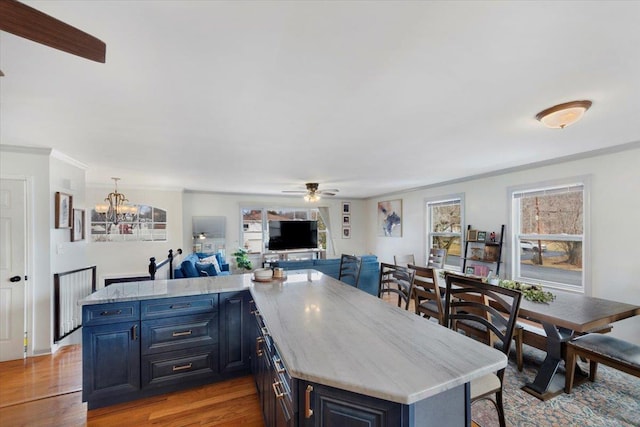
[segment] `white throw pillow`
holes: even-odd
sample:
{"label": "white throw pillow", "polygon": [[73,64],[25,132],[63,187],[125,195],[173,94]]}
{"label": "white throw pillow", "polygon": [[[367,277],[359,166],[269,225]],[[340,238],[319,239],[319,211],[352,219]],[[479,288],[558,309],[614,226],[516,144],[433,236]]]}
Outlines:
{"label": "white throw pillow", "polygon": [[205,263],[209,263],[213,264],[216,273],[220,273],[221,271],[216,255],[213,255],[206,258],[201,259],[200,262]]}

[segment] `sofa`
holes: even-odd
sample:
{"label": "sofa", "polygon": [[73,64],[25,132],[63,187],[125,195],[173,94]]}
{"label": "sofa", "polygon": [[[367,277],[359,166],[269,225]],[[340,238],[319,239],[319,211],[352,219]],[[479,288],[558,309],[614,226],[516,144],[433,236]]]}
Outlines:
{"label": "sofa", "polygon": [[[195,252],[188,255],[183,259],[179,266],[174,269],[174,279],[210,276],[222,276],[230,274],[229,265],[224,259],[221,253],[217,253],[213,254],[209,253],[199,253]],[[219,267],[219,271],[215,269],[212,258],[215,257]]]}
{"label": "sofa", "polygon": [[[278,261],[270,263],[272,267],[279,267],[285,270],[306,269],[314,269],[332,277],[338,280],[340,265],[340,258],[330,259],[319,259],[291,261]],[[380,266],[376,255],[361,255],[362,263],[358,286],[358,288],[372,295],[377,296],[378,294]],[[355,284],[346,282],[353,287]]]}

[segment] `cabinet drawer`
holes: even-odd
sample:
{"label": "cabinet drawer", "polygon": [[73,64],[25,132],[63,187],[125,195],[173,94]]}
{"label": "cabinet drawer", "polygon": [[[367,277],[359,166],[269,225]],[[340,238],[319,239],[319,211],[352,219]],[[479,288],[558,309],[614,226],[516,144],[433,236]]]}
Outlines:
{"label": "cabinet drawer", "polygon": [[181,297],[141,301],[141,317],[143,320],[185,315],[189,314],[208,313],[217,311],[218,307],[218,294],[211,294],[207,295],[200,295],[189,297]]}
{"label": "cabinet drawer", "polygon": [[89,326],[124,322],[137,321],[140,319],[140,303],[137,301],[129,301],[131,302],[111,303],[107,304],[87,305],[83,306],[83,326]]}
{"label": "cabinet drawer", "polygon": [[142,354],[151,354],[161,352],[179,350],[187,348],[218,344],[218,317],[216,312],[196,315],[175,317],[170,318],[142,321],[142,329],[141,333],[142,343]]}
{"label": "cabinet drawer", "polygon": [[146,356],[142,356],[141,371],[142,388],[169,387],[174,384],[183,386],[185,382],[209,379],[214,380],[218,375],[218,346],[207,346]]}

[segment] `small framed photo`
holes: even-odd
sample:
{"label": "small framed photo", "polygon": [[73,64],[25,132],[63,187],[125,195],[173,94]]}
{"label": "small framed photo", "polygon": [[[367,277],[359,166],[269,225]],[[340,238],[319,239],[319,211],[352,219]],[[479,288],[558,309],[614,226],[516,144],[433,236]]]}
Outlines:
{"label": "small framed photo", "polygon": [[469,242],[473,242],[477,241],[478,230],[468,230],[467,235],[467,241]]}
{"label": "small framed photo", "polygon": [[85,209],[73,209],[73,226],[71,232],[71,241],[80,241],[85,239]]}
{"label": "small framed photo", "polygon": [[350,239],[351,237],[351,227],[343,227],[342,230],[342,238],[345,239]]}
{"label": "small framed photo", "polygon": [[480,242],[484,242],[486,241],[487,233],[486,231],[478,231],[477,233],[477,237],[476,241]]}
{"label": "small framed photo", "polygon": [[350,215],[343,215],[343,219],[342,224],[346,226],[350,225]]}
{"label": "small framed photo", "polygon": [[72,196],[69,194],[59,192],[55,192],[55,228],[59,229],[64,228],[68,229],[72,228],[72,214],[73,216],[72,208]]}
{"label": "small framed photo", "polygon": [[474,274],[475,272],[475,268],[472,266],[467,266],[465,272],[467,274]]}
{"label": "small framed photo", "polygon": [[350,202],[342,202],[342,214],[349,214],[351,213],[350,206]]}

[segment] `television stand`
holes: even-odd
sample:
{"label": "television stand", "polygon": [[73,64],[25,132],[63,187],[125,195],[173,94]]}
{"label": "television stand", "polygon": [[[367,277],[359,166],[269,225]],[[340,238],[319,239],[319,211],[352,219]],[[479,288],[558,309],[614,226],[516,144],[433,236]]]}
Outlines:
{"label": "television stand", "polygon": [[325,259],[326,253],[325,249],[291,249],[293,250],[288,250],[266,251],[263,255],[263,267],[268,267],[271,262],[280,261],[288,261],[310,259]]}

